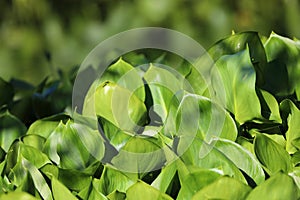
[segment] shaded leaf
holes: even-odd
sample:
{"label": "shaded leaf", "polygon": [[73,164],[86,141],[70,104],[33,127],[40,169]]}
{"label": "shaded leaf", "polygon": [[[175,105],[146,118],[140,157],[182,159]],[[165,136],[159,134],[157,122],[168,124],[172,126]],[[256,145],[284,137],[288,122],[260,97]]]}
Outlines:
{"label": "shaded leaf", "polygon": [[290,153],[294,153],[298,150],[300,150],[300,133],[299,129],[300,119],[300,111],[291,100],[285,100],[281,102],[280,107],[282,112],[284,116],[283,115],[284,119],[286,117],[287,126],[288,128],[286,134],[285,132],[286,138],[286,150]]}
{"label": "shaded leaf", "polygon": [[72,193],[60,182],[54,177],[53,176],[51,180],[52,184],[52,191],[54,199],[55,200],[67,199],[70,200],[77,200],[73,194],[72,196]]}
{"label": "shaded leaf", "polygon": [[270,175],[274,174],[279,171],[289,172],[291,170],[292,166],[290,155],[286,152],[284,148],[274,141],[268,137],[263,134],[256,134],[256,136],[254,142],[254,147],[255,153],[258,159],[266,169],[267,171]]}
{"label": "shaded leaf", "polygon": [[156,179],[151,183],[151,186],[159,190],[165,194],[172,181],[176,173],[177,169],[176,162],[174,162],[170,164],[166,166],[165,166],[162,168],[160,173]]}
{"label": "shaded leaf", "polygon": [[14,90],[13,86],[9,83],[8,83],[5,81],[0,77],[0,89],[1,93],[0,100],[0,108],[3,105],[8,104],[12,101],[14,94]]}
{"label": "shaded leaf", "polygon": [[3,150],[7,152],[13,141],[17,139],[26,133],[26,127],[19,119],[12,115],[7,111],[3,113],[0,113],[0,145]]}
{"label": "shaded leaf", "polygon": [[283,122],[282,121],[280,115],[279,109],[279,105],[277,101],[273,95],[268,92],[263,90],[260,90],[256,93],[258,93],[258,97],[260,98],[262,112],[262,116],[266,118],[266,119],[273,120],[279,123]]}
{"label": "shaded leaf", "polygon": [[[276,33],[272,32],[270,36],[264,45],[268,61],[274,63],[271,68],[266,69],[265,75],[269,75],[269,79],[270,83],[266,82],[266,88],[270,88],[276,94],[281,96],[284,95],[284,96],[293,94],[295,90],[299,100],[299,91],[300,69],[300,60],[299,56],[300,50],[300,44],[288,38],[283,37],[276,34]],[[273,80],[278,82],[277,87],[271,84]],[[277,67],[282,67],[281,72],[279,72],[280,68]],[[286,78],[283,81],[282,77]]]}

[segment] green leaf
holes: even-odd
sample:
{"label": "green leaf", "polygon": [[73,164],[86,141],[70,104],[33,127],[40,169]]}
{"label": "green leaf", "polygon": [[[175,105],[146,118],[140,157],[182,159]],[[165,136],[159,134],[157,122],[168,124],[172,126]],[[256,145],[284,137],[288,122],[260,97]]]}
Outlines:
{"label": "green leaf", "polygon": [[107,196],[108,199],[111,200],[125,200],[126,198],[126,194],[118,191],[115,191],[113,192],[108,195]]}
{"label": "green leaf", "polygon": [[279,171],[289,172],[292,168],[292,165],[290,155],[286,152],[284,148],[274,141],[268,137],[263,134],[262,134],[257,133],[255,138],[254,141],[254,147],[255,153],[258,159],[262,164],[265,168],[268,174],[272,175]]}
{"label": "green leaf", "polygon": [[130,138],[134,136],[133,134],[123,131],[117,127],[109,121],[105,119],[100,117],[99,120],[102,125],[104,135],[105,135],[111,145],[118,151],[123,147]]}
{"label": "green leaf", "polygon": [[29,134],[24,136],[21,139],[21,140],[24,144],[32,147],[39,150],[40,151],[44,150],[43,149],[44,144],[46,140],[45,138],[39,135]]}
{"label": "green leaf", "polygon": [[66,124],[60,122],[56,129],[50,134],[45,143],[44,148],[44,152],[48,155],[51,160],[57,164],[60,168],[67,169],[72,169],[83,170],[97,161],[96,158],[100,160],[104,154],[104,146],[103,141],[100,136],[97,130],[93,130],[87,126],[75,123],[69,120]]}
{"label": "green leaf", "polygon": [[236,143],[237,143],[246,149],[252,154],[255,155],[254,149],[254,145],[253,145],[252,141],[244,137],[240,136],[239,136],[236,141]]}
{"label": "green leaf", "polygon": [[14,192],[8,192],[10,193],[0,195],[0,199],[3,200],[38,200],[38,198],[36,198],[33,196],[25,192],[16,191]]}
{"label": "green leaf", "polygon": [[219,41],[210,48],[208,52],[214,60],[217,60],[224,55],[236,54],[237,53],[244,50],[249,46],[250,53],[252,62],[256,63],[259,62],[263,63],[266,62],[266,56],[263,45],[257,32],[253,32],[249,31],[250,32],[245,32],[234,34],[226,38]]}
{"label": "green leaf", "polygon": [[[279,69],[278,70],[279,65],[277,64],[272,66],[272,68],[267,69],[266,73],[270,74],[270,80],[274,80],[278,82],[277,87],[273,89],[273,92],[278,95],[285,95],[283,96],[293,94],[295,90],[298,98],[299,99],[300,92],[299,87],[300,73],[300,60],[299,56],[300,52],[300,46],[299,42],[294,41],[290,39],[280,36],[273,32],[272,32],[265,44],[265,49],[267,57],[269,62],[277,62],[281,63],[281,71],[286,73],[277,73]],[[269,88],[271,89],[272,84],[268,84]],[[285,77],[284,81],[282,77]]]}
{"label": "green leaf", "polygon": [[124,173],[113,168],[108,166],[105,166],[103,172],[99,181],[98,182],[95,178],[93,181],[94,183],[95,181],[94,186],[97,190],[105,195],[107,195],[117,190],[117,191],[125,193],[128,188],[136,182],[137,178],[135,175],[127,174],[129,173]]}
{"label": "green leaf", "polygon": [[60,122],[61,121],[65,123],[70,119],[70,116],[69,116],[65,114],[60,114],[56,115],[48,117],[38,120],[31,124],[27,132],[27,135],[34,134],[34,135],[38,135],[46,139],[46,138],[50,137],[49,136],[58,125]]}
{"label": "green leaf", "polygon": [[295,166],[299,164],[300,164],[300,151],[295,152],[292,156],[292,161],[294,165]]}
{"label": "green leaf", "polygon": [[191,199],[193,195],[204,187],[212,183],[218,178],[222,175],[221,174],[215,171],[211,170],[207,170],[203,169],[204,170],[199,170],[195,172],[189,173],[181,183],[182,186],[178,194],[177,199],[180,200],[187,200]]}
{"label": "green leaf", "polygon": [[[77,191],[81,191],[82,190],[91,183],[92,179],[92,178],[91,174],[95,174],[90,172],[86,173],[83,171],[74,170],[70,169],[59,169],[58,172],[58,180],[71,190]],[[53,170],[52,168],[53,172],[51,173],[56,173],[55,169]]]}
{"label": "green leaf", "polygon": [[21,159],[22,164],[29,172],[33,181],[34,185],[36,189],[39,193],[43,199],[47,200],[51,200],[53,199],[51,191],[49,187],[46,182],[46,181],[43,176],[38,169],[27,160],[24,158]]}
{"label": "green leaf", "polygon": [[17,139],[26,133],[26,127],[19,119],[12,115],[7,111],[3,113],[0,113],[0,145],[2,149],[3,149],[6,153],[13,142],[13,141]]}
{"label": "green leaf", "polygon": [[20,145],[20,152],[25,159],[26,159],[33,165],[39,169],[40,168],[47,164],[51,163],[47,156],[42,152],[37,149],[27,145],[21,144]]}
{"label": "green leaf", "polygon": [[[226,107],[230,112],[234,114],[236,120],[241,124],[245,122],[254,118],[259,118],[261,115],[261,109],[259,100],[256,94],[255,87],[256,76],[255,71],[252,65],[249,53],[248,48],[235,54],[231,55],[226,55],[219,58],[216,63],[216,67],[212,69],[212,85],[216,93],[218,99],[220,103]],[[223,94],[223,88],[225,89],[225,94]],[[223,99],[222,95],[226,95]]]}
{"label": "green leaf", "polygon": [[3,105],[11,103],[13,99],[14,94],[14,90],[13,86],[9,83],[8,83],[5,81],[0,77],[0,89],[1,93],[0,100],[0,108]]}
{"label": "green leaf", "polygon": [[299,197],[298,193],[298,189],[294,182],[292,178],[282,173],[277,173],[276,175],[272,176],[267,180],[263,183],[252,190],[246,199],[248,200],[267,199],[298,199]]}
{"label": "green leaf", "polygon": [[259,90],[258,93],[259,98],[260,98],[262,110],[262,116],[263,116],[267,119],[272,120],[276,122],[281,123],[282,121],[280,115],[279,109],[279,105],[277,101],[273,95],[268,92],[263,90]]}
{"label": "green leaf", "polygon": [[111,82],[104,82],[94,90],[92,88],[86,98],[85,103],[83,110],[83,115],[86,116],[95,117],[96,115],[104,118],[108,120],[116,126],[123,130],[130,132],[132,131],[136,131],[138,125],[142,125],[146,123],[147,115],[146,108],[143,102],[132,92],[127,89],[115,84]]}
{"label": "green leaf", "polygon": [[[168,114],[169,106],[170,103],[173,97],[179,90],[183,89],[183,80],[180,81],[174,74],[176,72],[170,71],[172,69],[167,69],[162,67],[158,67],[151,64],[149,68],[145,74],[144,73],[144,78],[149,86],[150,88],[153,104],[152,110],[158,114],[163,122],[164,122]],[[180,77],[179,73],[177,77]]]}
{"label": "green leaf", "polygon": [[298,167],[294,167],[293,171],[288,174],[288,175],[292,177],[294,181],[298,188],[298,193],[300,196],[300,168]]}
{"label": "green leaf", "polygon": [[[213,102],[209,99],[205,97],[185,92],[177,93],[178,97],[174,98],[170,106],[170,111],[166,122],[163,129],[163,134],[171,138],[178,137],[182,135],[192,137],[196,136],[209,142],[211,138],[215,137],[219,137],[224,138],[231,140],[235,140],[237,136],[237,129],[234,121],[228,112],[218,104]],[[181,147],[176,151],[180,154],[186,150],[185,146],[187,146],[191,143],[191,139],[189,137],[185,142],[183,137],[181,141]]]}
{"label": "green leaf", "polygon": [[207,91],[211,92],[211,90],[207,90],[211,84],[210,75],[211,68],[214,66],[214,62],[208,53],[204,53],[206,54],[201,55],[193,65],[189,63],[186,64],[181,67],[183,67],[187,68],[187,67],[191,68],[185,78],[192,89],[188,91],[195,94],[202,95],[210,98],[210,94],[206,95]]}
{"label": "green leaf", "polygon": [[126,195],[126,199],[131,200],[141,199],[146,200],[172,200],[172,198],[166,194],[163,193],[147,184],[141,181],[138,181],[127,190]]}
{"label": "green leaf", "polygon": [[160,140],[152,137],[144,136],[136,136],[129,139],[125,145],[120,151],[118,155],[117,155],[112,159],[111,163],[120,170],[128,172],[137,173],[143,173],[155,170],[155,169],[159,168],[165,164],[166,160],[163,149],[164,146]]}
{"label": "green leaf", "polygon": [[195,200],[201,199],[205,200],[212,199],[236,200],[245,199],[248,194],[251,190],[251,188],[245,184],[235,179],[228,177],[225,176],[220,178],[211,184],[205,187],[195,194],[192,199]]}
{"label": "green leaf", "polygon": [[52,184],[52,191],[54,199],[55,200],[67,199],[70,200],[77,200],[77,198],[73,195],[72,194],[68,189],[69,188],[65,188],[67,187],[65,186],[54,177],[53,176],[51,180]]}
{"label": "green leaf", "polygon": [[[202,167],[206,169],[218,169],[222,171],[226,175],[232,176],[240,181],[245,182],[244,178],[240,171],[242,170],[258,184],[262,183],[264,180],[264,172],[259,163],[253,155],[247,150],[238,144],[229,140],[223,139],[212,139],[211,143],[207,143],[202,140],[196,137],[193,142],[189,148],[186,153],[183,154],[182,159],[186,164],[191,165]],[[203,156],[202,151],[206,152]]]}
{"label": "green leaf", "polygon": [[92,191],[88,199],[89,200],[108,200],[106,196],[105,196],[101,193],[95,190],[92,190]]}
{"label": "green leaf", "polygon": [[170,164],[166,166],[165,166],[162,168],[160,173],[157,177],[151,184],[151,186],[155,188],[164,193],[166,192],[172,181],[176,173],[177,169],[176,162],[174,162]]}
{"label": "green leaf", "polygon": [[262,85],[264,83],[263,76],[262,71],[263,73],[267,60],[265,50],[258,33],[249,31],[250,32],[245,32],[234,34],[226,38],[221,40],[212,46],[208,51],[212,58],[216,61],[220,58],[225,55],[230,55],[235,54],[242,51],[246,49],[249,50],[250,59],[256,71],[257,76],[257,80],[256,81],[258,85]]}
{"label": "green leaf", "polygon": [[286,134],[285,132],[286,138],[286,150],[290,153],[294,153],[298,150],[300,150],[300,133],[299,129],[300,119],[300,111],[291,100],[285,100],[281,102],[280,107],[283,114],[283,115],[287,117],[287,124],[288,128]]}
{"label": "green leaf", "polygon": [[101,77],[98,81],[100,84],[104,82],[109,81],[115,83],[120,86],[127,89],[135,94],[140,100],[144,102],[145,100],[145,91],[143,86],[144,84],[139,74],[138,69],[133,67],[133,66],[126,62],[121,58],[118,61],[107,68]]}

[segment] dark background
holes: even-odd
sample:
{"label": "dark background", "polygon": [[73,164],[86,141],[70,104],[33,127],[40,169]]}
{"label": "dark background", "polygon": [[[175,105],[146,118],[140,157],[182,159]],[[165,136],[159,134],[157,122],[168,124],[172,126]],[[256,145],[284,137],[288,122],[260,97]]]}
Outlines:
{"label": "dark background", "polygon": [[267,36],[273,31],[284,36],[300,38],[300,0],[241,0],[237,1],[229,0],[84,0],[0,0],[0,77],[8,80],[13,77],[25,80],[37,84],[46,76],[53,73],[53,68],[59,68],[63,70],[67,70],[74,66],[79,65],[91,50],[101,41],[121,31],[137,27],[154,26],[170,28],[188,35],[195,39],[207,49],[220,39],[231,34],[232,30],[236,32],[251,30],[258,31],[263,35]]}

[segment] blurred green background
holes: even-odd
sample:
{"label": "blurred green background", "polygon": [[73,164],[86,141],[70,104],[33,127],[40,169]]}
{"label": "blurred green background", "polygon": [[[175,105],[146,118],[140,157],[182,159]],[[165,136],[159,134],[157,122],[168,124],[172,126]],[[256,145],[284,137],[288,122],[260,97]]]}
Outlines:
{"label": "blurred green background", "polygon": [[267,36],[273,31],[284,36],[300,38],[300,0],[266,0],[262,1],[256,0],[146,0],[43,0],[0,0],[0,77],[9,81],[12,77],[25,80],[35,84],[41,81],[55,69],[67,70],[74,66],[79,65],[91,50],[100,42],[118,32],[137,27],[152,26],[165,27],[180,31],[190,36],[207,48],[220,39],[230,34],[232,30],[237,32],[249,30],[257,31]]}

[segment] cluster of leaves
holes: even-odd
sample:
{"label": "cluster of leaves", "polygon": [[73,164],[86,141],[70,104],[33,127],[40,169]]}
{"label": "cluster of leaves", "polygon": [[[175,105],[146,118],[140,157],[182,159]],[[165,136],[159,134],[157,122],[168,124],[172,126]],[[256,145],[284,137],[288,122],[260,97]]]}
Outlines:
{"label": "cluster of leaves", "polygon": [[[215,64],[207,67],[211,77],[210,82],[205,81],[195,67],[173,55],[165,55],[157,57],[154,52],[150,55],[129,53],[110,66],[99,80],[93,84],[86,97],[82,112],[83,116],[69,112],[73,74],[61,75],[59,81],[45,81],[36,88],[14,80],[8,83],[1,80],[0,85],[1,92],[0,138],[0,195],[1,199],[110,199],[266,199],[300,199],[300,102],[300,42],[279,36],[273,33],[267,38],[260,36],[255,32],[246,32],[233,35],[220,41],[211,47],[208,52]],[[142,154],[152,153],[159,150],[163,152],[146,157],[130,157],[126,152]],[[94,118],[99,122],[100,133],[92,122]],[[197,63],[208,64],[203,56]]]}

